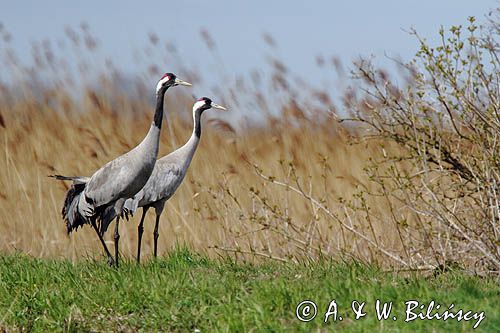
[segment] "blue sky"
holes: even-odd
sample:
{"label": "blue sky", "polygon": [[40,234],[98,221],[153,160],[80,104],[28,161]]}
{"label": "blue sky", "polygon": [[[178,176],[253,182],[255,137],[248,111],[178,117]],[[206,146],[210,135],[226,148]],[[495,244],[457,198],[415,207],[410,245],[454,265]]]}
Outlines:
{"label": "blue sky", "polygon": [[[2,1],[0,20],[13,37],[12,45],[23,61],[30,61],[31,43],[46,38],[54,40],[63,38],[66,25],[77,29],[82,20],[87,22],[93,35],[99,40],[99,57],[113,59],[114,64],[122,71],[132,74],[144,68],[141,61],[157,64],[160,69],[175,71],[164,57],[154,52],[145,60],[137,59],[137,50],[143,50],[148,44],[148,34],[154,31],[160,38],[161,43],[168,42],[176,46],[179,55],[188,66],[199,68],[205,78],[223,67],[226,75],[248,74],[251,68],[264,69],[269,49],[263,41],[262,33],[270,33],[278,44],[275,54],[287,64],[295,74],[302,74],[315,81],[322,82],[325,74],[315,64],[315,57],[320,54],[328,58],[335,55],[348,64],[351,59],[372,54],[383,59],[385,54],[408,59],[416,52],[416,41],[404,31],[414,26],[423,37],[435,38],[440,25],[447,26],[464,22],[468,15],[476,15],[480,21],[487,12],[499,5],[499,0],[442,0],[398,1],[394,0],[308,1],[276,1],[266,0],[240,1],[204,0],[162,1],[69,1],[65,0],[43,1],[18,1]],[[216,57],[209,53],[200,36],[201,28],[207,29],[217,44],[218,52]]]}

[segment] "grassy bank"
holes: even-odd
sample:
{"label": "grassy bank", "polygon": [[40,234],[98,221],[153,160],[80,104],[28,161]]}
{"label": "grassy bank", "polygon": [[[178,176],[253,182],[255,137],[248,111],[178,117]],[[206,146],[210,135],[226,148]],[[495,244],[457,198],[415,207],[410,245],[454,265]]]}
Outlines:
{"label": "grassy bank", "polygon": [[[433,300],[442,307],[438,312],[442,313],[453,302],[455,313],[458,309],[484,311],[485,319],[480,323],[478,331],[490,332],[500,325],[500,289],[497,282],[452,272],[422,275],[386,273],[375,268],[353,263],[338,263],[327,261],[303,265],[299,264],[266,263],[257,265],[240,263],[227,259],[211,260],[182,249],[174,251],[167,257],[138,266],[133,262],[126,262],[118,269],[109,269],[102,260],[97,261],[89,260],[73,263],[62,260],[55,261],[31,258],[25,255],[9,255],[0,258],[0,328],[10,330],[43,331],[119,331],[193,331],[198,328],[201,332],[290,331],[322,331],[342,329],[346,331],[471,331],[477,320],[415,320],[405,324],[405,301],[416,300],[426,304]],[[297,304],[306,299],[316,301],[318,308],[318,316],[310,322],[300,322],[295,316]],[[389,320],[377,321],[375,311],[375,299],[385,302],[393,301],[393,309]],[[338,305],[338,315],[344,318],[333,323],[332,315],[328,323],[323,323],[324,315],[332,298]],[[350,308],[352,300],[365,301],[366,316],[356,321]]]}

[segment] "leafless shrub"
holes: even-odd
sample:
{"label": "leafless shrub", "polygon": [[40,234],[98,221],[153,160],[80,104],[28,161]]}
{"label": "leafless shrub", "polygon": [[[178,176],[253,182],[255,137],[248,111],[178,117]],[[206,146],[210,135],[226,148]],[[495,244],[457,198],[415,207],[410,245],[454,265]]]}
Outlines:
{"label": "leafless shrub", "polygon": [[[404,244],[411,262],[430,264],[437,266],[458,265],[478,271],[498,271],[500,267],[499,236],[500,207],[499,203],[500,165],[499,159],[500,121],[499,88],[500,84],[498,30],[477,27],[474,18],[470,17],[468,27],[454,26],[447,32],[440,30],[441,43],[432,47],[413,30],[420,44],[420,49],[414,61],[408,64],[401,64],[411,78],[411,83],[400,89],[382,72],[366,61],[359,62],[354,73],[366,95],[365,99],[348,105],[351,115],[349,119],[363,126],[367,137],[376,138],[385,144],[392,141],[404,149],[396,154],[385,151],[382,158],[373,160],[367,169],[372,181],[378,184],[377,191],[364,194],[385,197],[391,210],[391,217]],[[373,216],[367,208],[357,205],[359,209]]]}

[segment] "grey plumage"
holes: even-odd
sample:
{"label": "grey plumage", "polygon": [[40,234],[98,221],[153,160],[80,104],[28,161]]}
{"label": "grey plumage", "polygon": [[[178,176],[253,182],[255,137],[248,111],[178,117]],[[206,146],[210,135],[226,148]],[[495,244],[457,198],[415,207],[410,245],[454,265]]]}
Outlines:
{"label": "grey plumage", "polygon": [[186,85],[190,84],[176,78],[174,74],[166,73],[157,84],[157,102],[154,119],[148,132],[142,142],[129,152],[109,162],[97,171],[90,177],[68,177],[57,175],[53,177],[57,179],[74,181],[71,187],[67,192],[62,212],[69,233],[85,224],[91,224],[95,229],[108,256],[108,261],[112,264],[113,260],[103,239],[103,235],[112,221],[117,217],[115,229],[115,261],[118,265],[118,241],[119,237],[118,228],[119,219],[126,199],[132,197],[145,185],[151,174],[155,165],[158,152],[159,140],[163,115],[163,106],[164,96],[168,88],[179,84]]}
{"label": "grey plumage", "polygon": [[90,178],[85,176],[67,176],[57,175],[53,175],[49,177],[51,177],[55,178],[58,180],[70,180],[74,182],[74,184],[83,184],[87,183]]}
{"label": "grey plumage", "polygon": [[150,178],[153,181],[146,183],[144,188],[140,191],[131,199],[126,200],[125,205],[126,211],[135,212],[138,207],[143,207],[150,204],[168,200],[174,193],[182,181],[186,173],[178,166],[178,159],[174,159],[174,156],[168,155],[163,158],[158,160],[156,165]]}
{"label": "grey plumage", "polygon": [[53,175],[53,177],[59,180],[70,180],[74,182],[68,191],[67,191],[61,213],[65,220],[68,234],[73,230],[76,229],[86,223],[84,218],[78,213],[78,205],[79,198],[85,188],[85,184],[88,182],[89,178],[87,177],[69,177],[58,175]]}
{"label": "grey plumage", "polygon": [[143,207],[143,212],[138,229],[139,235],[137,261],[140,262],[140,251],[143,228],[143,223],[146,212],[151,207],[155,208],[156,218],[156,222],[154,236],[154,255],[157,256],[158,222],[166,202],[175,192],[182,182],[186,174],[198,145],[201,133],[201,116],[204,111],[211,108],[222,109],[226,109],[214,103],[209,99],[205,97],[198,100],[193,107],[193,119],[194,123],[192,135],[185,145],[164,157],[160,158],[156,163],[150,178],[142,189],[131,198],[125,201],[124,207],[127,212],[134,213],[139,207]]}

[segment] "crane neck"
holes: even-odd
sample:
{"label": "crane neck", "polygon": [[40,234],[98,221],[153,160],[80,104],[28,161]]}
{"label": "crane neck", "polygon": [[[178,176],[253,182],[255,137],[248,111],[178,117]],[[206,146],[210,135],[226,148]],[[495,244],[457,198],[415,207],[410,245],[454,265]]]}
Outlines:
{"label": "crane neck", "polygon": [[168,86],[158,91],[155,111],[153,121],[149,130],[143,141],[135,148],[148,155],[148,159],[152,159],[155,161],[158,153],[159,141],[161,129],[164,110],[164,99]]}
{"label": "crane neck", "polygon": [[193,157],[199,143],[201,135],[201,110],[193,110],[193,131],[191,136],[184,146],[180,149],[185,152],[185,164],[189,165]]}
{"label": "crane neck", "polygon": [[194,121],[193,130],[191,136],[187,142],[181,147],[172,153],[177,155],[182,161],[183,166],[183,170],[187,170],[190,164],[198,146],[200,140],[201,132],[201,118],[202,110],[193,110],[193,123]]}
{"label": "crane neck", "polygon": [[193,111],[193,119],[194,123],[193,130],[193,136],[197,137],[198,139],[199,140],[201,136],[201,117],[202,111],[199,109]]}
{"label": "crane neck", "polygon": [[157,97],[154,119],[153,123],[155,127],[161,129],[163,116],[164,109],[163,107],[165,94],[168,88],[167,86],[165,89],[162,89],[158,92]]}

